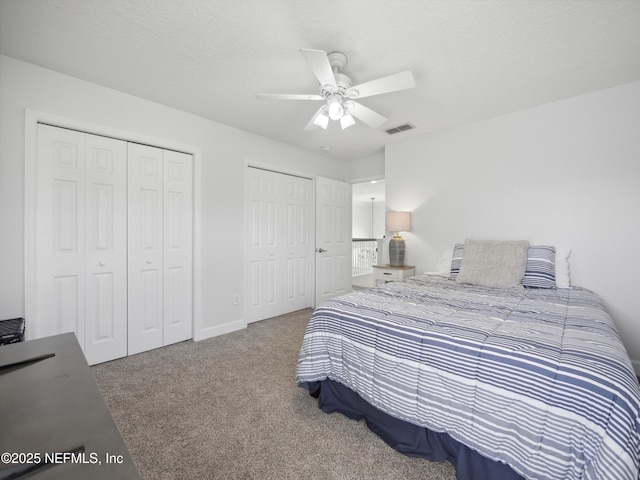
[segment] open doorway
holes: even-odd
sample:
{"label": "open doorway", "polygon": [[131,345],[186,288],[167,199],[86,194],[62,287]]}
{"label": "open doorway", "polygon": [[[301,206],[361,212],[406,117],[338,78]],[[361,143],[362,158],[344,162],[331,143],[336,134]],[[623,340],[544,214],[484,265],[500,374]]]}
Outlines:
{"label": "open doorway", "polygon": [[385,232],[385,181],[383,179],[352,184],[352,286],[353,290],[374,287],[374,282],[372,265],[385,262],[379,257],[385,253],[382,248]]}

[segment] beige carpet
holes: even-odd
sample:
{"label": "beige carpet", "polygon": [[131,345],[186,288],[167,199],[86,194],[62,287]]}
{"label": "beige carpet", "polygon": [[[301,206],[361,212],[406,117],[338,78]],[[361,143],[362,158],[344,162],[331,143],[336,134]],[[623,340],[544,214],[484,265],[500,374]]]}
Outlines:
{"label": "beige carpet", "polygon": [[304,332],[311,310],[304,310],[249,325],[247,329],[199,342],[190,341],[91,367],[94,375],[143,479],[349,479],[395,479],[454,480],[454,468],[447,462],[435,463],[402,455],[389,447],[361,422],[353,421],[338,413],[327,415],[317,408],[317,401],[295,385],[296,361]]}

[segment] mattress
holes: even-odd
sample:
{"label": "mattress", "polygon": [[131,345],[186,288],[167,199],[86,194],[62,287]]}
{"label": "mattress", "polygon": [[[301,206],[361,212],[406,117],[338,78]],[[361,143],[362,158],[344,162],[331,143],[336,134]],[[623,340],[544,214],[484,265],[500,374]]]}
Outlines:
{"label": "mattress", "polygon": [[584,288],[558,289],[499,289],[459,284],[440,277],[423,275],[333,299],[316,308],[306,330],[298,362],[297,384],[305,389],[328,378],[349,388],[369,404],[394,418],[447,435],[492,461],[504,463],[526,479],[639,479],[640,391],[627,354],[612,321],[598,296]]}

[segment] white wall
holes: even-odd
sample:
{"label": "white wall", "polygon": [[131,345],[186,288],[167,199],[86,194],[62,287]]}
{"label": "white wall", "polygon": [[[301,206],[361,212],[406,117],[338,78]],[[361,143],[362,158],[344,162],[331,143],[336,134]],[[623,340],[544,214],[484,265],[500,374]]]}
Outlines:
{"label": "white wall", "polygon": [[275,168],[344,180],[344,163],[336,161],[164,106],[0,55],[0,266],[0,319],[24,316],[24,213],[25,108],[133,134],[138,137],[150,138],[196,147],[201,153],[201,172],[196,184],[201,196],[201,232],[199,240],[202,246],[201,276],[195,280],[202,286],[202,302],[195,306],[201,318],[196,335],[200,338],[243,327],[244,323],[242,307],[233,305],[233,294],[243,294],[244,210],[244,174],[247,161]]}
{"label": "white wall", "polygon": [[345,164],[345,179],[351,183],[361,182],[371,180],[384,178],[385,172],[385,157],[384,152],[379,152],[366,157],[351,160]]}
{"label": "white wall", "polygon": [[640,263],[640,81],[542,106],[389,145],[386,150],[386,200],[388,210],[412,210],[412,232],[403,234],[407,244],[406,264],[416,264],[418,272],[435,269],[438,256],[443,249],[468,238],[527,239],[534,244],[554,244],[572,246],[571,263],[572,283],[596,291],[605,301],[636,369],[640,373],[640,297],[635,272]]}
{"label": "white wall", "polygon": [[352,237],[357,238],[375,238],[382,237],[385,233],[385,226],[384,222],[385,216],[385,201],[374,201],[372,210],[372,202],[354,201],[352,204]]}

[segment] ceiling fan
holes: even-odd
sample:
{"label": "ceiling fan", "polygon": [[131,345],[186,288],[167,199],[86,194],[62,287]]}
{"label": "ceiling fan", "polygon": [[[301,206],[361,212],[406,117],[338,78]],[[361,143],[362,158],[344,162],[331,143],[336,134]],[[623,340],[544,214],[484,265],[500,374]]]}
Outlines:
{"label": "ceiling fan", "polygon": [[347,56],[340,52],[327,53],[321,50],[301,49],[301,52],[320,84],[320,94],[257,94],[257,99],[324,101],[324,105],[319,108],[304,129],[311,130],[317,127],[326,129],[330,120],[340,121],[341,127],[345,129],[355,124],[354,117],[373,128],[378,128],[386,122],[387,118],[353,100],[416,87],[411,70],[404,71],[357,85],[353,87],[350,77],[340,72],[347,63]]}

